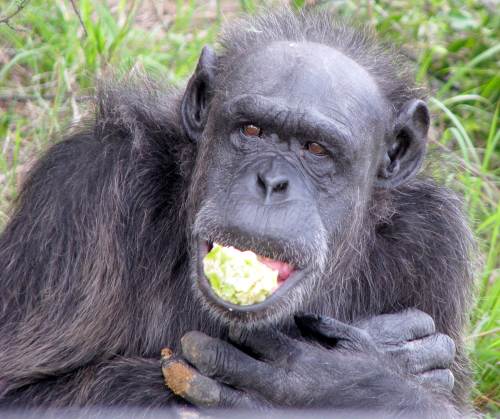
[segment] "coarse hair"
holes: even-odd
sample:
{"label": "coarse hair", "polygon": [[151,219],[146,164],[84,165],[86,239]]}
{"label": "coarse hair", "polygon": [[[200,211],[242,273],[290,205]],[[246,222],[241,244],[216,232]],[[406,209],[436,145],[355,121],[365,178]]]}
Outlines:
{"label": "coarse hair", "polygon": [[425,89],[416,83],[411,64],[406,56],[399,51],[393,44],[387,44],[379,40],[375,34],[369,27],[337,19],[331,11],[309,8],[296,12],[285,6],[275,10],[262,12],[252,16],[246,15],[225,25],[219,38],[218,67],[217,74],[227,74],[227,70],[233,67],[240,57],[249,54],[253,50],[275,42],[283,41],[319,43],[336,49],[355,61],[369,72],[396,113],[406,101],[415,98],[425,98],[426,94]]}

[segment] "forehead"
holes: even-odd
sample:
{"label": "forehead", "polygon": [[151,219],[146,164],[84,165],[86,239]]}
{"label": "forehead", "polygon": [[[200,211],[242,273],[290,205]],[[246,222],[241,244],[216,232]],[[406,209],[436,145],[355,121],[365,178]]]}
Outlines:
{"label": "forehead", "polygon": [[322,44],[312,43],[275,42],[240,58],[238,62],[234,62],[228,79],[229,83],[226,87],[227,94],[231,97],[241,94],[257,94],[272,98],[276,97],[290,105],[318,111],[331,118],[338,119],[342,124],[353,119],[359,120],[364,117],[369,122],[380,118],[387,105],[376,83],[367,71],[353,60],[337,50]]}

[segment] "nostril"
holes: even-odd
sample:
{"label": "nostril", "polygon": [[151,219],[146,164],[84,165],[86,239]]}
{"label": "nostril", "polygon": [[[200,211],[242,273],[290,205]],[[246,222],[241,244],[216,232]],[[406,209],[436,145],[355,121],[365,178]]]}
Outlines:
{"label": "nostril", "polygon": [[282,193],[287,191],[289,182],[285,177],[281,176],[273,176],[268,173],[258,173],[256,177],[256,185],[257,189],[265,194],[265,196],[269,196],[274,193]]}
{"label": "nostril", "polygon": [[273,187],[273,192],[283,192],[287,189],[288,185],[288,181],[284,181],[280,182]]}

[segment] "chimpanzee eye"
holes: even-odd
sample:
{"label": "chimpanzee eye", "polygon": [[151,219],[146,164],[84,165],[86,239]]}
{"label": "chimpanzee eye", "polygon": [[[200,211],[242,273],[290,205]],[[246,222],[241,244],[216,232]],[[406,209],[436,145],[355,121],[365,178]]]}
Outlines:
{"label": "chimpanzee eye", "polygon": [[311,153],[315,155],[321,156],[325,156],[327,153],[326,149],[322,146],[319,144],[315,142],[310,142],[306,145],[306,149]]}
{"label": "chimpanzee eye", "polygon": [[241,130],[244,135],[250,137],[259,137],[261,134],[261,130],[260,128],[256,126],[251,124],[247,124],[242,127]]}

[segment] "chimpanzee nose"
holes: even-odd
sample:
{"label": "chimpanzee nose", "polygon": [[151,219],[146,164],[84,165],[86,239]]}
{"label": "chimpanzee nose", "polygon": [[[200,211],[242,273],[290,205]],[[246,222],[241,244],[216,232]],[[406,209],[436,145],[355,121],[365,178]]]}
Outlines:
{"label": "chimpanzee nose", "polygon": [[282,200],[288,198],[289,180],[284,166],[277,160],[274,159],[269,161],[257,171],[257,188],[264,194],[266,203],[268,203],[277,200]]}

